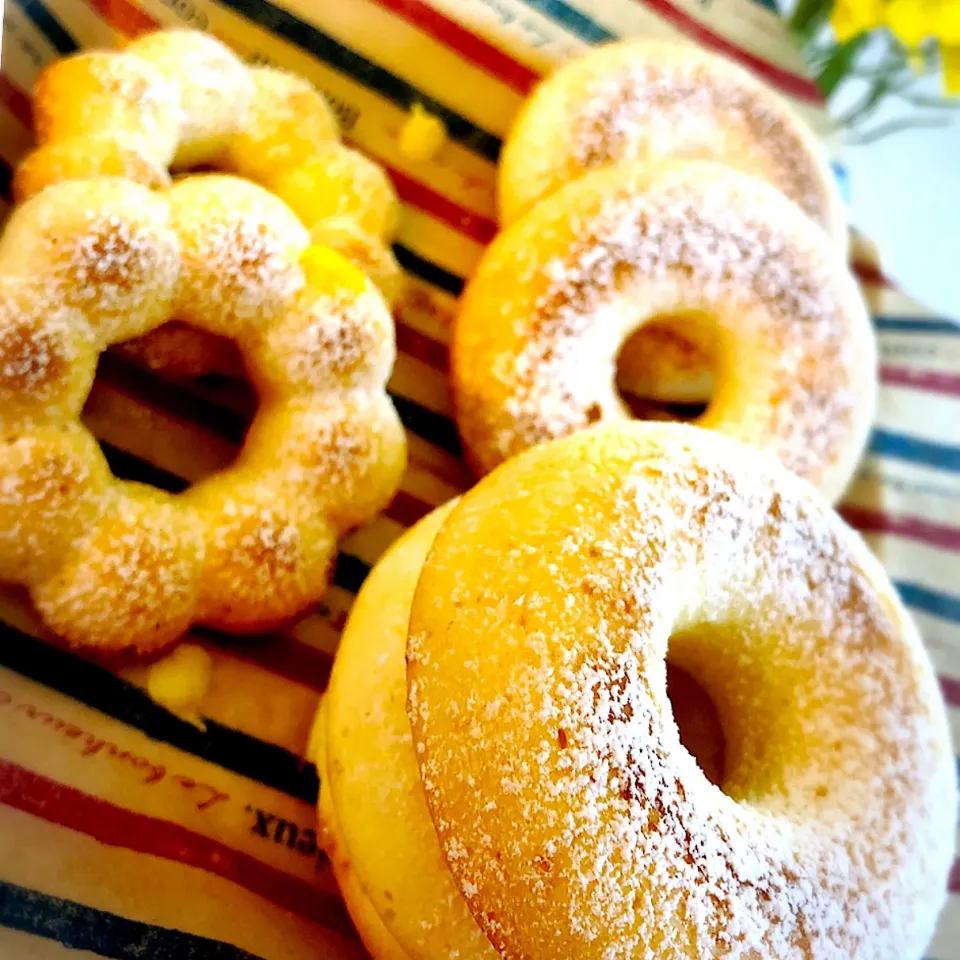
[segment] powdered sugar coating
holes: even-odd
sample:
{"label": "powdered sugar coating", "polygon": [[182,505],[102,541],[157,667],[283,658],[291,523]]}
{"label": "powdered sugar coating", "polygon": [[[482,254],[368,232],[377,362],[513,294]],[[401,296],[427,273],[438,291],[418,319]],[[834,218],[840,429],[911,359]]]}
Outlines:
{"label": "powdered sugar coating", "polygon": [[[505,958],[762,957],[790,958],[919,957],[931,934],[951,862],[957,795],[945,710],[920,637],[875,558],[809,486],[762,456],[715,434],[677,425],[632,424],[597,428],[529,451],[501,467],[466,495],[439,532],[418,584],[408,640],[409,708],[425,791],[447,860],[475,917]],[[722,790],[710,784],[680,743],[666,696],[664,664],[669,640],[670,658],[697,678],[715,700],[727,740],[728,772]]]}
{"label": "powdered sugar coating", "polygon": [[247,469],[227,484],[217,477],[191,491],[186,499],[207,529],[206,558],[199,585],[198,620],[211,626],[236,632],[253,632],[274,626],[289,617],[289,611],[302,609],[326,588],[336,550],[335,533],[317,510],[304,510],[290,498],[282,496],[277,485]]}
{"label": "powdered sugar coating", "polygon": [[637,160],[712,160],[772,183],[829,233],[842,251],[846,249],[846,224],[841,199],[820,145],[782,98],[740,66],[688,43],[638,40],[598,47],[558,69],[532,95],[506,143],[499,173],[501,219],[510,224],[538,200],[589,170]]}
{"label": "powdered sugar coating", "polygon": [[140,185],[116,177],[62,183],[43,191],[13,212],[0,239],[0,273],[34,283],[38,297],[82,310],[102,345],[133,337],[154,327],[169,316],[180,271],[181,244],[170,222],[170,210],[164,199]]}
{"label": "powdered sugar coating", "polygon": [[[390,318],[382,299],[352,266],[345,274],[320,269],[330,251],[318,251],[308,276],[299,260],[308,243],[307,232],[288,208],[261,188],[233,177],[186,179],[161,194],[121,179],[106,178],[53,184],[15,212],[0,245],[0,399],[6,399],[0,412],[0,576],[27,586],[45,623],[66,642],[107,652],[157,650],[197,621],[236,631],[261,629],[296,614],[323,594],[338,534],[382,508],[399,485],[405,462],[405,436],[384,389],[394,351]],[[262,406],[238,462],[176,499],[148,487],[114,481],[94,438],[77,421],[92,382],[98,352],[123,335],[148,333],[175,313],[207,334],[232,334],[252,368],[262,369],[268,354],[277,374],[265,388]],[[275,337],[302,292],[319,334],[313,343]],[[283,349],[306,351],[304,358],[283,357]]]}
{"label": "powdered sugar coating", "polygon": [[239,178],[220,174],[185,178],[173,186],[167,194],[173,224],[183,246],[183,266],[173,313],[178,319],[206,327],[216,333],[242,339],[261,329],[287,311],[304,282],[297,260],[310,241],[307,232],[287,206],[263,188]]}
{"label": "powdered sugar coating", "polygon": [[149,33],[137,38],[125,52],[155,66],[170,83],[176,86],[181,110],[177,150],[172,162],[175,167],[184,168],[215,161],[236,133],[244,128],[255,87],[249,71],[240,59],[222,43],[210,34],[195,30],[177,29]]}
{"label": "powdered sugar coating", "polygon": [[56,573],[33,588],[32,599],[47,625],[65,642],[114,652],[127,649],[156,651],[177,639],[195,620],[199,577],[205,549],[205,534],[197,516],[171,495],[140,485],[119,485],[99,523],[73,542],[60,561]]}
{"label": "powdered sugar coating", "polygon": [[140,137],[114,133],[88,134],[51,141],[39,147],[24,158],[17,167],[13,179],[13,192],[16,203],[22,203],[52,184],[70,180],[104,177],[122,177],[155,190],[169,185],[170,179],[165,166],[152,158],[148,145]]}
{"label": "powdered sugar coating", "polygon": [[368,283],[359,293],[344,287],[333,296],[313,290],[304,291],[282,321],[272,327],[266,336],[255,367],[251,368],[251,375],[268,390],[268,384],[294,385],[304,389],[322,390],[338,383],[360,386],[371,382],[384,382],[393,366],[395,351],[392,318],[380,294]]}
{"label": "powdered sugar coating", "polygon": [[80,311],[49,299],[42,283],[0,276],[0,423],[11,423],[37,416],[43,418],[51,409],[68,410],[75,415],[79,414],[94,377],[99,349],[94,332]]}
{"label": "powdered sugar coating", "polygon": [[33,93],[33,115],[37,142],[41,145],[70,138],[101,134],[120,134],[137,138],[145,147],[151,159],[164,166],[170,162],[176,149],[181,117],[179,88],[152,64],[127,53],[99,51],[86,51],[53,62],[38,76]]}
{"label": "powdered sugar coating", "polygon": [[226,168],[258,182],[267,182],[276,171],[298,165],[316,152],[322,146],[339,141],[339,128],[335,117],[324,97],[305,79],[277,69],[258,67],[249,71],[254,91],[246,121],[231,140],[222,161]]}
{"label": "powdered sugar coating", "polygon": [[353,388],[340,384],[337,389],[279,404],[268,404],[260,410],[246,437],[243,462],[253,466],[297,502],[308,503],[313,510],[321,511],[339,535],[348,531],[383,509],[399,486],[406,464],[405,434],[386,392],[365,387]]}
{"label": "powdered sugar coating", "polygon": [[25,422],[4,424],[0,436],[0,580],[27,583],[45,576],[56,567],[65,549],[98,520],[107,506],[110,473],[95,439],[80,425],[68,422],[28,426]]}
{"label": "powdered sugar coating", "polygon": [[466,292],[456,324],[451,357],[458,424],[473,462],[483,471],[530,445],[573,432],[601,419],[624,419],[628,414],[615,390],[615,363],[620,346],[645,320],[675,313],[701,316],[716,344],[716,385],[713,401],[700,423],[771,451],[834,499],[842,492],[864,447],[874,407],[876,386],[876,348],[866,309],[855,283],[824,235],[792,204],[770,186],[715,164],[626,164],[593,172],[555,192],[502,234],[487,251]]}

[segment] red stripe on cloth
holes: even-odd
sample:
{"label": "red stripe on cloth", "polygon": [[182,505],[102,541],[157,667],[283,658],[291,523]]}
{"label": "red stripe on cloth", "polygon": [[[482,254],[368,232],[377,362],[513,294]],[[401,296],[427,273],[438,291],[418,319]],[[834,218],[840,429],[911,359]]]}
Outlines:
{"label": "red stripe on cloth", "polygon": [[420,332],[403,323],[396,322],[396,342],[398,351],[417,359],[434,369],[445,374],[448,369],[448,347],[439,341]]}
{"label": "red stripe on cloth", "polygon": [[[217,637],[217,649],[228,657],[250,663],[271,673],[317,692],[324,692],[328,682],[334,655],[313,647],[285,634],[274,634],[262,639],[250,640],[234,637],[224,637],[222,644]],[[204,639],[208,639],[210,635],[204,635]]]}
{"label": "red stripe on cloth", "polygon": [[894,287],[892,283],[882,272],[876,265],[863,262],[855,262],[851,264],[851,268],[854,273],[862,282],[879,286],[888,287]]}
{"label": "red stripe on cloth", "polygon": [[723,37],[684,11],[677,8],[668,0],[643,0],[643,4],[676,27],[688,36],[704,45],[724,54],[737,61],[766,81],[791,97],[819,105],[825,102],[820,91],[812,81],[771,64]]}
{"label": "red stripe on cloth", "polygon": [[479,243],[484,245],[490,242],[497,231],[497,223],[492,219],[470,211],[418,181],[384,163],[382,159],[378,160],[390,177],[401,200],[422,210],[437,219],[445,223]]}
{"label": "red stripe on cloth", "polygon": [[412,526],[434,509],[433,505],[415,496],[400,490],[385,510],[387,517],[406,527]]}
{"label": "red stripe on cloth", "polygon": [[537,72],[420,0],[372,0],[377,4],[458,53],[464,58],[521,93],[526,93],[540,80]]}
{"label": "red stripe on cloth", "polygon": [[883,365],[881,369],[881,379],[884,384],[908,387],[926,391],[945,394],[951,396],[960,396],[960,374],[956,374],[934,371],[916,371],[905,368]]}
{"label": "red stripe on cloth", "polygon": [[5,74],[0,74],[0,101],[19,122],[29,129],[32,129],[32,111],[30,97],[14,85]]}
{"label": "red stripe on cloth", "polygon": [[960,679],[950,678],[952,677],[939,676],[939,681],[942,692],[947,703],[952,706],[960,708]]}
{"label": "red stripe on cloth", "polygon": [[960,893],[960,856],[954,860],[952,868],[948,877],[948,889],[950,893]]}
{"label": "red stripe on cloth", "polygon": [[318,889],[308,881],[286,873],[249,855],[172,822],[134,812],[68,786],[56,782],[10,762],[0,760],[0,802],[10,807],[90,837],[102,843],[194,867],[232,882],[281,908],[325,926],[352,935],[353,929],[342,905],[337,898]]}
{"label": "red stripe on cloth", "polygon": [[161,23],[127,0],[86,0],[87,4],[109,23],[113,28],[129,37],[135,36],[156,29]]}
{"label": "red stripe on cloth", "polygon": [[839,512],[850,525],[865,533],[889,533],[920,541],[939,548],[954,551],[960,551],[960,528],[931,522],[914,517],[892,515],[853,505],[844,505],[839,508]]}

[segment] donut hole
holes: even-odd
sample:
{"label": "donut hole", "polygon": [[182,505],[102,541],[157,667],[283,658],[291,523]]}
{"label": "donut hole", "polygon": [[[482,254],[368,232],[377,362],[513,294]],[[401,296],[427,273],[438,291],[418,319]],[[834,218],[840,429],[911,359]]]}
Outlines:
{"label": "donut hole", "polygon": [[245,380],[209,377],[179,381],[159,377],[121,352],[108,351],[100,355],[93,385],[80,417],[98,442],[113,475],[118,479],[139,482],[176,495],[208,476],[230,468],[237,459],[243,441],[259,406],[257,394]]}
{"label": "donut hole", "polygon": [[704,413],[711,400],[713,375],[715,364],[715,346],[711,331],[716,327],[711,317],[705,313],[688,312],[668,315],[658,315],[646,321],[622,343],[616,359],[616,388],[624,404],[637,419],[694,422]]}
{"label": "donut hole", "polygon": [[708,780],[722,788],[726,770],[726,741],[718,709],[713,699],[703,685],[698,682],[690,672],[667,660],[667,692],[682,745],[693,757]]}
{"label": "donut hole", "polygon": [[243,376],[243,364],[239,350],[233,342],[227,338],[199,328],[185,321],[173,319],[146,334],[114,347],[113,351],[129,358],[139,365],[174,379],[237,378]]}

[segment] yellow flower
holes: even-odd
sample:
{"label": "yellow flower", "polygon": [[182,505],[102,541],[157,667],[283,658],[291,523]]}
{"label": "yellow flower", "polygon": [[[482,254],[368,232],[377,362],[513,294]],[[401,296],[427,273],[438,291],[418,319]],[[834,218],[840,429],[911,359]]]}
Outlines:
{"label": "yellow flower", "polygon": [[838,41],[843,43],[884,24],[884,0],[836,0],[830,15],[831,24]]}
{"label": "yellow flower", "polygon": [[942,45],[949,46],[960,46],[960,0],[940,0],[936,26],[936,34]]}
{"label": "yellow flower", "polygon": [[940,50],[943,68],[944,80],[944,89],[949,94],[960,95],[960,46],[942,46]]}
{"label": "yellow flower", "polygon": [[936,0],[892,0],[886,7],[886,20],[889,27],[905,46],[912,49],[918,47],[924,39],[935,34],[937,29],[941,3]]}

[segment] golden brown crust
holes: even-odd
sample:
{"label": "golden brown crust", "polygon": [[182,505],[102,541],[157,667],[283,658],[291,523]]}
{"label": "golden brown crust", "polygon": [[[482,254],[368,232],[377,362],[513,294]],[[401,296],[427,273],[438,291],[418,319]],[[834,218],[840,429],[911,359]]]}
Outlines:
{"label": "golden brown crust", "polygon": [[[173,641],[196,621],[241,633],[274,625],[313,603],[325,590],[338,536],[384,506],[399,484],[405,461],[405,436],[384,389],[395,353],[388,307],[366,278],[331,250],[308,247],[308,233],[290,210],[264,189],[231,176],[187,178],[161,194],[120,178],[70,181],[50,186],[14,212],[0,249],[0,474],[0,575],[28,587],[47,625],[68,643],[109,652],[155,650]],[[174,313],[209,334],[232,334],[257,377],[262,403],[237,463],[176,497],[112,479],[95,440],[78,421],[101,350],[133,333],[149,333]]]}
{"label": "golden brown crust", "polygon": [[[919,957],[933,930],[951,860],[958,794],[946,715],[931,662],[879,562],[811,487],[759,453],[714,433],[680,425],[624,424],[598,427],[527,451],[504,464],[464,495],[437,534],[417,585],[408,635],[408,710],[424,789],[446,860],[475,918],[504,958],[702,958]],[[699,680],[716,704],[729,749],[722,790],[711,784],[681,744],[666,695],[666,657]]]}
{"label": "golden brown crust", "polygon": [[[14,194],[21,203],[52,184],[69,180],[120,177],[158,190],[169,185],[168,165],[180,169],[198,165],[218,166],[282,191],[308,228],[335,215],[340,225],[331,224],[328,242],[370,273],[391,303],[399,287],[399,269],[385,245],[396,231],[399,204],[390,182],[377,165],[340,144],[337,121],[325,99],[307,80],[270,68],[249,68],[219,40],[201,31],[174,29],[143,34],[122,51],[89,51],[57,61],[40,75],[35,88],[34,109],[39,147],[22,162],[14,177]],[[164,331],[131,351],[155,368],[180,376],[224,372],[224,353],[217,341],[185,327],[175,337]],[[233,237],[253,267],[249,235]]]}
{"label": "golden brown crust", "polygon": [[676,314],[697,316],[714,342],[717,368],[712,402],[699,423],[769,450],[835,500],[842,492],[862,451],[873,414],[876,388],[876,348],[868,315],[854,280],[823,232],[771,186],[716,164],[624,164],[592,172],[553,193],[500,235],[487,250],[464,295],[454,331],[451,364],[458,425],[472,460],[486,470],[532,444],[571,433],[604,419],[621,420],[629,416],[615,389],[615,362],[621,346],[646,320]]}

